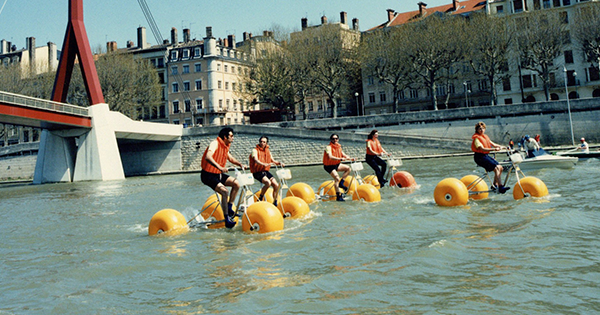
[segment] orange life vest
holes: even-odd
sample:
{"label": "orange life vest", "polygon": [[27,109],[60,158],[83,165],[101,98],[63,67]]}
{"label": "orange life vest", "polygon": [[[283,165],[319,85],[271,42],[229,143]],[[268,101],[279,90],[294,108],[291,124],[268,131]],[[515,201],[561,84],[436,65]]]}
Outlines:
{"label": "orange life vest", "polygon": [[[219,137],[217,137],[218,146],[216,152],[214,152],[212,157],[214,161],[222,167],[225,167],[226,163],[228,159],[228,154],[230,146],[225,144],[223,140]],[[206,157],[208,150],[208,146],[202,157],[201,163],[201,167],[204,171],[215,174],[221,174],[221,171],[207,160]]]}
{"label": "orange life vest", "polygon": [[269,165],[265,166],[258,164],[255,160],[251,154],[249,158],[249,162],[250,172],[253,173],[265,171],[269,171],[270,169],[270,163],[274,162],[271,155],[270,150],[267,144],[264,149],[259,146],[261,145],[256,145],[257,155],[258,160],[263,163],[268,163]]}
{"label": "orange life vest", "polygon": [[[330,142],[329,146],[331,147],[331,155],[334,157],[338,158],[342,158],[343,157],[342,153],[342,149],[341,145]],[[338,160],[330,159],[328,155],[326,150],[324,151],[323,160],[323,164],[326,165],[335,165],[340,163],[342,161]]]}
{"label": "orange life vest", "polygon": [[368,139],[367,142],[367,155],[379,155],[383,153],[383,149],[378,139]]}
{"label": "orange life vest", "polygon": [[484,134],[482,135],[475,133],[472,137],[473,140],[471,145],[471,149],[472,151],[477,153],[488,154],[489,152],[490,151],[485,151],[481,149],[475,147],[475,141],[477,138],[484,148],[490,149],[491,147],[491,141],[488,136]]}

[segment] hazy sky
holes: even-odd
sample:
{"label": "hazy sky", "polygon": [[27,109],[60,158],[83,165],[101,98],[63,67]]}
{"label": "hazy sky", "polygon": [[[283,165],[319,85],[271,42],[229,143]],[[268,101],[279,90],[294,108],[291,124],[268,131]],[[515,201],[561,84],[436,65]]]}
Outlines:
{"label": "hazy sky", "polygon": [[[347,12],[348,21],[358,17],[360,30],[363,31],[387,21],[387,8],[400,12],[417,10],[419,0],[280,0],[231,0],[227,1],[205,0],[145,0],[164,39],[169,39],[172,26],[178,29],[179,40],[183,39],[182,28],[189,28],[192,38],[204,38],[206,26],[212,26],[214,37],[221,38],[231,34],[235,34],[237,42],[241,40],[244,31],[257,35],[277,24],[290,31],[300,29],[301,19],[307,17],[309,25],[319,24],[322,15],[327,15],[329,22],[339,22],[341,10]],[[51,41],[62,47],[68,15],[68,0],[0,0],[0,38],[10,41],[20,49],[25,46],[25,38],[32,36],[36,38],[36,46],[41,46]],[[152,44],[156,42],[137,0],[83,0],[84,12],[84,21],[92,49],[101,46],[105,49],[107,41],[116,41],[119,48],[126,46],[127,39],[137,44],[136,29],[140,26],[146,27],[148,42]],[[430,7],[451,3],[451,0],[423,0]]]}

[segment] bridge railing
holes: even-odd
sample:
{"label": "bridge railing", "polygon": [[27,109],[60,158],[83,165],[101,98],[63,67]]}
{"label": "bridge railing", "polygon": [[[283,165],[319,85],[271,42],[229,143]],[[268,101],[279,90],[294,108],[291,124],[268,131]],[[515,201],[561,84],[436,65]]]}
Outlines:
{"label": "bridge railing", "polygon": [[89,116],[88,108],[74,105],[57,102],[21,95],[0,91],[0,102],[10,103],[16,105],[35,108],[53,111],[58,112],[71,114],[90,117]]}

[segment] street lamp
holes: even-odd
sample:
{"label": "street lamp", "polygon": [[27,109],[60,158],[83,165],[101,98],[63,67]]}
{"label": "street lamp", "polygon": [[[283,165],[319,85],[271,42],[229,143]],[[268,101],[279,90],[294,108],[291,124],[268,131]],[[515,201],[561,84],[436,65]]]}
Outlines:
{"label": "street lamp", "polygon": [[359,93],[357,92],[355,92],[356,102],[357,116],[361,115],[360,114],[359,107]]}
{"label": "street lamp", "polygon": [[465,81],[463,82],[465,93],[465,106],[468,107],[469,107],[468,100],[468,93],[467,82]]}
{"label": "street lamp", "polygon": [[567,81],[567,70],[565,66],[563,64],[565,88],[566,98],[567,102],[569,119],[571,132],[572,140],[572,145],[575,146],[574,136],[573,129],[571,112],[570,107],[570,102],[568,94]]}

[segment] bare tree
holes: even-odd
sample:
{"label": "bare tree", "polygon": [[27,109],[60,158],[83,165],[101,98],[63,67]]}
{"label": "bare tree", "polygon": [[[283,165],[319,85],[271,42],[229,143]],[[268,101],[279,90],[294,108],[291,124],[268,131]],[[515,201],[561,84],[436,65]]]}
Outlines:
{"label": "bare tree", "polygon": [[340,99],[353,99],[349,94],[350,86],[357,86],[355,82],[360,80],[358,76],[360,67],[356,55],[360,34],[340,28],[338,24],[324,24],[317,27],[304,30],[291,38],[290,49],[293,55],[294,62],[300,62],[304,63],[298,66],[309,71],[311,79],[315,87],[324,93],[332,103],[333,117],[336,118]]}
{"label": "bare tree", "polygon": [[518,54],[521,67],[536,72],[541,80],[542,80],[546,101],[550,101],[549,91],[551,79],[551,74],[559,67],[554,62],[556,58],[562,55],[565,46],[571,40],[565,24],[564,19],[560,17],[559,13],[551,10],[538,10],[526,13],[523,17],[515,18],[516,40]]}
{"label": "bare tree", "polygon": [[404,48],[410,44],[413,34],[409,33],[409,28],[403,27],[397,27],[364,34],[361,46],[360,53],[364,74],[375,77],[381,82],[391,85],[393,97],[393,113],[398,112],[399,100],[399,93],[410,85],[414,79],[411,73],[412,66],[410,56]]}
{"label": "bare tree", "polygon": [[513,32],[509,25],[507,17],[488,16],[482,13],[471,15],[468,24],[466,37],[469,38],[466,58],[471,66],[475,74],[486,78],[490,87],[490,103],[493,105],[497,104],[497,84],[508,77],[508,69],[509,57],[508,52],[514,38]]}
{"label": "bare tree", "polygon": [[463,18],[459,16],[443,16],[436,14],[417,22],[407,24],[403,27],[410,27],[409,32],[412,32],[413,39],[406,48],[410,57],[414,73],[419,79],[421,84],[429,90],[431,99],[431,103],[434,109],[438,110],[436,91],[438,82],[443,81],[449,76],[453,76],[455,73],[450,71],[453,65],[463,60],[465,47],[464,38],[464,33],[465,23]]}
{"label": "bare tree", "polygon": [[575,22],[570,25],[573,37],[576,39],[580,49],[585,55],[589,62],[594,62],[598,65],[600,65],[600,2],[589,2],[589,3],[581,5],[575,14],[573,20]]}

